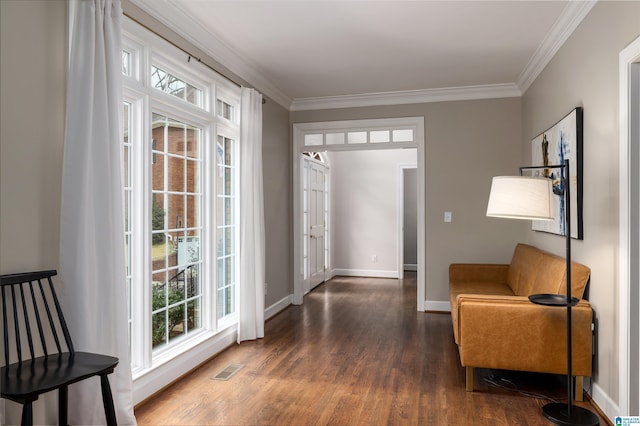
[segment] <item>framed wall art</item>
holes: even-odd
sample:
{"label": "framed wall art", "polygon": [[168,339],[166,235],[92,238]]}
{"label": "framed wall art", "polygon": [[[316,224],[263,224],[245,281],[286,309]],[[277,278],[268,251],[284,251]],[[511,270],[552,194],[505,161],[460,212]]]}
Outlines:
{"label": "framed wall art", "polygon": [[[583,240],[583,209],[582,205],[583,187],[582,171],[583,163],[582,151],[583,141],[583,109],[579,107],[573,110],[552,127],[535,137],[532,141],[532,166],[560,165],[568,158],[570,173],[569,180],[570,188],[571,238]],[[533,175],[545,177],[553,180],[555,219],[551,221],[532,221],[532,230],[566,236],[565,225],[563,220],[565,207],[564,190],[562,183],[565,169],[555,169],[541,169],[533,171]]]}

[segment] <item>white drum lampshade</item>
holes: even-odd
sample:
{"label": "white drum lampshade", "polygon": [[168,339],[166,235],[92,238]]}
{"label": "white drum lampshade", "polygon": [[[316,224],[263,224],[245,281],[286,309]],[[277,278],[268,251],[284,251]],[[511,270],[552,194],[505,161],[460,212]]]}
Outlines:
{"label": "white drum lampshade", "polygon": [[493,178],[486,215],[492,217],[497,217],[517,219],[542,220],[553,220],[554,216],[552,200],[552,180],[547,178],[524,176],[497,176]]}

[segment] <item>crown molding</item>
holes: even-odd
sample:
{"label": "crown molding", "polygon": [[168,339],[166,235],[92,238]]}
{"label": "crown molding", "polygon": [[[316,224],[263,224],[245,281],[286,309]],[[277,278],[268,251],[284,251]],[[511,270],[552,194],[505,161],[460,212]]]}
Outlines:
{"label": "crown molding", "polygon": [[593,1],[569,1],[554,25],[527,64],[519,76],[517,81],[517,85],[522,93],[526,91],[548,64],[554,56],[586,16],[596,4],[597,0]]}
{"label": "crown molding", "polygon": [[598,1],[569,1],[563,12],[518,77],[517,82],[512,83],[404,91],[369,93],[339,96],[333,96],[292,99],[272,82],[264,76],[259,67],[248,58],[243,57],[183,10],[175,0],[129,0],[134,4],[209,56],[236,75],[288,110],[294,111],[420,103],[513,97],[519,97],[527,90]]}
{"label": "crown molding", "polygon": [[588,1],[569,1],[558,19],[518,77],[517,82],[502,84],[405,91],[374,93],[367,94],[294,99],[290,107],[291,111],[387,105],[465,100],[511,97],[519,97],[527,90],[582,21],[595,5],[597,0]]}
{"label": "crown molding", "polygon": [[294,99],[289,110],[294,111],[374,106],[408,104],[468,100],[515,97],[520,97],[521,93],[516,84],[499,84],[433,89],[370,93],[353,95],[301,98]]}
{"label": "crown molding", "polygon": [[190,16],[173,0],[131,0],[131,2],[196,47],[243,80],[250,83],[259,91],[288,110],[293,100],[269,80],[259,71],[259,67],[246,58],[241,56],[233,49],[208,30],[197,20]]}

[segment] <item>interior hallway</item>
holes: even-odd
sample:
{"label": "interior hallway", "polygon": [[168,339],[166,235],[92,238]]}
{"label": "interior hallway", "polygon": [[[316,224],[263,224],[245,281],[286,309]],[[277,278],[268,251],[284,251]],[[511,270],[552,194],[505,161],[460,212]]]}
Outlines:
{"label": "interior hallway", "polygon": [[[491,385],[483,379],[509,379],[522,390],[561,399],[566,396],[566,377],[476,369],[476,392],[465,392],[464,375],[453,340],[451,320],[448,314],[416,312],[415,273],[408,273],[405,280],[337,277],[318,287],[306,296],[302,306],[291,306],[267,322],[264,339],[232,346],[189,375],[138,407],[135,412],[139,424],[231,424],[342,425],[366,424],[477,425],[550,425],[542,416],[541,408],[547,401]],[[230,364],[246,365],[228,381],[211,380],[213,376]],[[586,398],[582,405],[593,410]]]}

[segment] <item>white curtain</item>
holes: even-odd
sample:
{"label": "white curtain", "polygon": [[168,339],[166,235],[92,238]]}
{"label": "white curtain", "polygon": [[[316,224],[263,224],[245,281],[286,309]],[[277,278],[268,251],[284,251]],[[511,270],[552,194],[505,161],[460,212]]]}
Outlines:
{"label": "white curtain", "polygon": [[250,88],[242,88],[241,99],[240,175],[240,270],[238,295],[239,299],[238,343],[245,340],[251,340],[264,337],[264,294],[265,272],[265,249],[262,160],[262,97],[260,93]]}
{"label": "white curtain", "polygon": [[[132,385],[129,356],[125,270],[123,196],[121,159],[122,95],[121,5],[119,0],[74,0],[69,3],[70,45],[62,191],[60,265],[63,307],[76,350],[117,356],[120,361],[114,373],[109,376],[119,424],[134,424]],[[69,390],[69,423],[93,425],[105,423],[99,380],[95,378],[72,385]]]}

